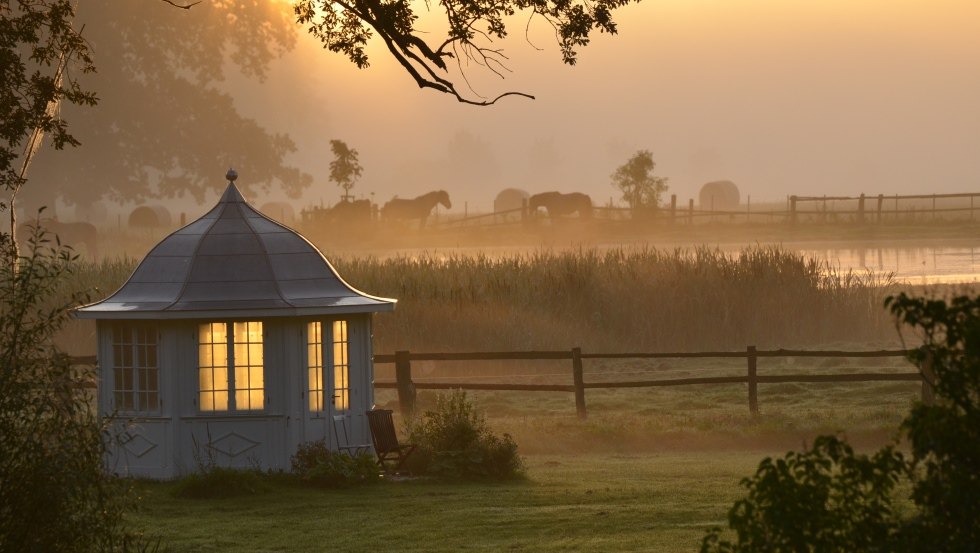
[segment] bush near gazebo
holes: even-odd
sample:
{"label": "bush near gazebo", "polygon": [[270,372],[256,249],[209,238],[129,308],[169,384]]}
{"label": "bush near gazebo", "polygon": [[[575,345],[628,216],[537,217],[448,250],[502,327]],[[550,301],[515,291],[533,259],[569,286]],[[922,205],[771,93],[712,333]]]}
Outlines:
{"label": "bush near gazebo", "polygon": [[324,440],[302,443],[291,458],[292,475],[302,483],[322,488],[342,488],[378,482],[380,478],[378,465],[373,454],[363,453],[354,456],[331,450]]}
{"label": "bush near gazebo", "polygon": [[478,411],[463,390],[454,390],[448,393],[438,395],[434,409],[426,411],[409,422],[409,441],[418,447],[406,461],[406,468],[414,474],[425,475],[454,480],[494,480],[515,478],[524,475],[524,462],[517,452],[517,446],[510,434],[496,435],[490,429],[483,414]]}

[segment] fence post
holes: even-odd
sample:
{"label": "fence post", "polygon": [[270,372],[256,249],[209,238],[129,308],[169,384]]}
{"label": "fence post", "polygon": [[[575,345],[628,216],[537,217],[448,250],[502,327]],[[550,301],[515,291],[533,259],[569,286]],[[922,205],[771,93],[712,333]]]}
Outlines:
{"label": "fence post", "polygon": [[585,419],[587,415],[585,400],[585,393],[583,373],[583,368],[581,356],[581,348],[577,347],[571,350],[574,388],[576,408],[577,414],[580,419]]}
{"label": "fence post", "polygon": [[865,219],[865,194],[861,193],[859,198],[858,205],[858,214],[857,218],[859,223],[864,223]]}
{"label": "fence post", "polygon": [[933,368],[933,360],[931,352],[925,356],[920,367],[920,373],[922,378],[921,397],[922,402],[927,405],[933,405],[935,401],[934,389],[935,375]]}
{"label": "fence post", "polygon": [[670,223],[672,226],[675,222],[676,212],[677,199],[676,194],[671,194],[670,218]]}
{"label": "fence post", "polygon": [[884,199],[883,194],[879,194],[877,201],[877,222],[879,225],[882,221],[882,211],[883,203]]}
{"label": "fence post", "polygon": [[409,351],[395,351],[395,364],[396,382],[399,404],[402,416],[407,419],[411,417],[415,409],[416,391],[411,376],[411,368]]}
{"label": "fence post", "polygon": [[693,226],[694,218],[694,200],[693,198],[689,199],[688,219],[688,223]]}
{"label": "fence post", "polygon": [[797,220],[797,195],[790,195],[790,224],[796,224]]}
{"label": "fence post", "polygon": [[757,372],[757,358],[755,346],[747,346],[747,370],[748,396],[750,413],[753,415],[758,415]]}

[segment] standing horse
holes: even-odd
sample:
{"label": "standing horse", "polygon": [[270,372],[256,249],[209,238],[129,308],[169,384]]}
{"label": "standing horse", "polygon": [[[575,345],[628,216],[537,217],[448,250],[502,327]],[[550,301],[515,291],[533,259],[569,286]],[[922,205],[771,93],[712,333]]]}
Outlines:
{"label": "standing horse", "polygon": [[382,217],[387,220],[419,220],[419,228],[423,228],[428,217],[437,203],[448,209],[452,207],[448,193],[443,190],[437,190],[412,199],[400,199],[396,197],[385,204],[381,211]]}
{"label": "standing horse", "polygon": [[554,218],[577,213],[580,218],[591,218],[593,206],[589,196],[582,193],[571,193],[565,194],[557,192],[545,192],[531,196],[528,202],[529,211],[534,214],[539,207],[544,207],[550,218]]}
{"label": "standing horse", "polygon": [[343,200],[335,205],[327,211],[327,217],[331,222],[338,223],[366,223],[372,221],[372,215],[373,207],[370,200],[365,199],[359,200]]}

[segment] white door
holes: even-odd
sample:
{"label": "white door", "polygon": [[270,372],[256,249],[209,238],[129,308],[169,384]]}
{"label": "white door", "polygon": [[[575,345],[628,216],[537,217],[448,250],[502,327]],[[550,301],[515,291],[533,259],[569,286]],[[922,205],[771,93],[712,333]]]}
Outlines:
{"label": "white door", "polygon": [[[324,373],[329,393],[329,403],[328,407],[333,425],[334,440],[333,445],[339,448],[352,446],[351,419],[350,355],[349,326],[347,320],[335,320],[325,324],[324,341],[329,344],[324,356]],[[326,325],[329,325],[329,336],[326,335]]]}
{"label": "white door", "polygon": [[304,378],[305,386],[303,413],[303,441],[308,442],[324,440],[331,448],[330,421],[330,394],[325,378],[324,367],[330,356],[324,351],[323,334],[324,324],[319,321],[307,323],[305,336],[306,348],[306,373]]}

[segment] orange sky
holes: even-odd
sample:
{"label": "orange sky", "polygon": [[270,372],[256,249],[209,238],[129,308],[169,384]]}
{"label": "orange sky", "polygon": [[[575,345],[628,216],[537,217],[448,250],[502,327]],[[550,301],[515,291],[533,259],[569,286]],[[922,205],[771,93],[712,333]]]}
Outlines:
{"label": "orange sky", "polygon": [[558,51],[540,25],[532,30],[533,49],[525,40],[521,21],[503,45],[515,71],[504,81],[470,70],[476,89],[487,94],[517,89],[537,95],[535,102],[513,97],[487,109],[460,105],[448,96],[421,90],[377,47],[372,49],[372,68],[362,71],[303,36],[297,49],[279,64],[266,86],[242,86],[241,108],[274,131],[289,132],[302,149],[293,160],[318,180],[306,199],[334,203],[340,190],[326,179],[330,138],[339,138],[360,151],[365,173],[353,192],[383,202],[395,194],[408,198],[438,187],[449,190],[457,205],[486,210],[498,190],[515,185],[532,192],[556,189],[587,192],[603,204],[616,195],[608,176],[637,149],[648,149],[683,203],[707,180],[730,179],[755,201],[783,199],[787,194],[872,194],[977,191],[980,187],[980,2],[969,0],[863,0],[841,1],[763,0],[647,0],[619,11],[620,35],[597,37],[574,68],[562,65]]}

